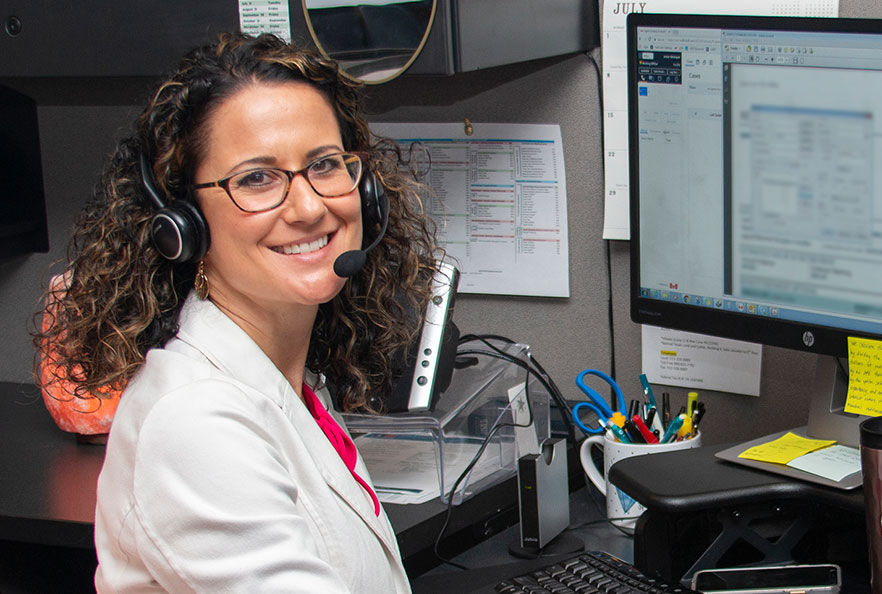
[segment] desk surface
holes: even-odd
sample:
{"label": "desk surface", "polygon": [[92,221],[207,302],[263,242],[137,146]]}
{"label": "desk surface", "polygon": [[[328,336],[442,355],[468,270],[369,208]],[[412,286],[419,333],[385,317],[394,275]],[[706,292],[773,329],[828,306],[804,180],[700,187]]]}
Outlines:
{"label": "desk surface", "polygon": [[[0,478],[0,540],[79,548],[92,548],[96,482],[103,463],[105,447],[78,443],[74,436],[58,429],[45,407],[35,386],[0,382]],[[402,554],[405,558],[431,547],[444,522],[447,507],[438,500],[419,505],[384,505],[398,536]],[[468,526],[476,520],[488,520],[517,504],[517,486],[509,480],[468,500],[452,517],[446,533],[451,534]]]}
{"label": "desk surface", "polygon": [[96,482],[103,462],[104,447],[79,444],[73,435],[66,434],[57,428],[35,387],[20,384],[0,383],[0,478],[0,538],[13,541],[81,548],[92,548]]}
{"label": "desk surface", "polygon": [[[103,462],[105,447],[79,443],[74,436],[58,429],[44,406],[41,396],[34,386],[0,382],[0,478],[0,541],[45,545],[85,550],[93,548],[94,529],[95,486]],[[404,559],[431,549],[445,519],[447,508],[438,499],[421,505],[384,505],[398,537]],[[455,509],[445,534],[453,534],[478,523],[491,525],[495,517],[517,506],[517,484],[511,478],[471,498]],[[460,562],[482,566],[510,563],[516,559],[508,554],[508,542],[518,538],[516,528],[505,528],[510,522],[492,528],[504,530],[492,542],[459,556]],[[586,517],[597,520],[602,514],[596,502],[590,503],[583,488],[582,501],[572,515],[576,523],[584,522]],[[455,578],[440,567],[435,575],[421,582],[424,588]],[[621,534],[603,522],[599,530],[613,536]],[[630,548],[615,548],[619,555],[630,555]],[[493,584],[499,573],[486,572],[487,578]]]}
{"label": "desk surface", "polygon": [[[527,561],[518,559],[509,553],[509,545],[517,543],[519,538],[519,526],[512,526],[454,558],[454,561],[470,569],[466,571],[443,565],[411,581],[414,594],[447,594],[453,592],[460,594],[482,594],[494,592],[493,586],[502,579],[524,574],[535,568],[546,566],[553,562],[553,558],[543,558]],[[563,533],[569,537],[575,537],[583,542],[586,550],[603,550],[629,562],[633,560],[633,539],[614,527],[605,520],[605,498],[591,486],[574,491],[570,496],[570,527]]]}
{"label": "desk surface", "polygon": [[[0,540],[86,549],[93,548],[95,485],[103,461],[104,447],[81,444],[55,426],[34,386],[0,382]],[[760,492],[819,498],[852,510],[863,508],[862,493],[840,491],[807,483],[797,484],[777,476],[719,461],[713,455],[717,446],[653,456],[632,458],[614,465],[610,478],[646,506],[659,505],[675,511],[705,505],[724,492],[747,498]],[[480,579],[489,584],[513,572],[488,567],[512,563],[507,546],[518,539],[517,527],[511,527],[455,558],[458,563],[487,570],[463,574],[449,567],[439,567],[414,581],[415,594],[467,590],[444,588],[452,584],[473,583],[477,587]],[[581,489],[571,496],[571,517],[588,549],[602,549],[632,561],[632,541],[602,520],[604,502],[593,490]],[[432,545],[447,509],[439,500],[418,506],[385,506],[399,537],[404,558]],[[453,516],[449,534],[475,520],[476,514],[488,516],[511,505],[512,496],[516,502],[516,490],[503,482],[494,489],[466,501],[472,507],[459,509]],[[687,468],[694,481],[671,480]],[[677,455],[701,452],[693,458]]]}

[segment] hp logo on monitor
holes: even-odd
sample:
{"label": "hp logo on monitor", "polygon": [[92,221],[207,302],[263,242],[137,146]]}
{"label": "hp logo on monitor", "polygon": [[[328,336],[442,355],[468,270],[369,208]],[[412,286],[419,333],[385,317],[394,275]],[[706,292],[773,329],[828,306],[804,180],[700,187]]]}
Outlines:
{"label": "hp logo on monitor", "polygon": [[811,331],[805,331],[802,336],[803,344],[807,347],[812,347],[815,342],[815,337]]}

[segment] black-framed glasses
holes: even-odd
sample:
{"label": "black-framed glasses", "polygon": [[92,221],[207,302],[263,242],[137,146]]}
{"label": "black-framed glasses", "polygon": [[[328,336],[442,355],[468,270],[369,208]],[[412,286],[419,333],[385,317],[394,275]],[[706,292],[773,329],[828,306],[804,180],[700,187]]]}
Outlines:
{"label": "black-framed glasses", "polygon": [[325,155],[312,161],[300,170],[293,171],[276,168],[257,168],[244,171],[216,181],[191,185],[191,190],[215,187],[223,188],[236,206],[243,211],[251,213],[263,212],[276,208],[285,201],[293,178],[301,174],[319,196],[328,198],[346,195],[353,191],[360,181],[364,168],[362,155],[355,153],[336,153]]}

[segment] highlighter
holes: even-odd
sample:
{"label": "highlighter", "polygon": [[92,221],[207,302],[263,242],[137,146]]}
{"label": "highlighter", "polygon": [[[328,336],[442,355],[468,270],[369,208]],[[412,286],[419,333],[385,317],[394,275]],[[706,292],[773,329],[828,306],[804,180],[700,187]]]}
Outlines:
{"label": "highlighter", "polygon": [[695,411],[695,406],[698,399],[698,393],[693,391],[688,393],[687,398],[687,408],[686,413],[690,418]]}

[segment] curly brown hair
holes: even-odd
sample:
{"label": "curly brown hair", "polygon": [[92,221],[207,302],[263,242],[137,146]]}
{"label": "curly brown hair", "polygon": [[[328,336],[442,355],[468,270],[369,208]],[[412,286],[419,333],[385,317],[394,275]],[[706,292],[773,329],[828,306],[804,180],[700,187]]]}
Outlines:
{"label": "curly brown hair", "polygon": [[[46,357],[50,343],[54,378],[74,381],[77,395],[86,398],[123,388],[143,363],[148,350],[164,345],[177,332],[179,312],[196,276],[195,264],[173,263],[158,253],[151,240],[151,219],[156,210],[144,192],[139,164],[142,153],[149,156],[157,188],[172,200],[195,202],[187,189],[204,150],[206,121],[223,101],[244,86],[256,82],[307,81],[334,105],[346,151],[368,153],[367,162],[389,197],[389,225],[379,246],[369,252],[365,266],[331,302],[321,305],[313,329],[307,361],[308,369],[327,375],[336,390],[335,398],[344,410],[379,410],[378,396],[389,391],[396,358],[414,338],[421,315],[429,298],[435,262],[441,255],[430,219],[423,215],[420,196],[427,190],[414,176],[414,161],[391,140],[373,136],[362,114],[357,85],[339,73],[336,63],[306,48],[288,44],[271,35],[252,37],[223,33],[216,44],[198,48],[189,53],[158,88],[136,123],[136,131],[118,144],[90,200],[78,218],[69,244],[64,282],[51,284],[34,338],[40,356]],[[377,229],[365,229],[366,239],[377,234]],[[45,386],[48,380],[37,373],[37,382]]]}

